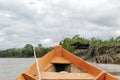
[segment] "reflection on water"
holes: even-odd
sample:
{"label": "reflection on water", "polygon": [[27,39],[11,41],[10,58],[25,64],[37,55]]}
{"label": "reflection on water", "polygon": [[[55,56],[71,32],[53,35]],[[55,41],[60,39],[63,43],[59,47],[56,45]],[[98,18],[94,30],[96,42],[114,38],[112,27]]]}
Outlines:
{"label": "reflection on water", "polygon": [[[35,59],[34,61],[34,58],[0,58],[0,80],[15,80],[17,76],[30,66],[30,65],[34,63]],[[108,72],[116,77],[120,79],[120,65],[114,64],[101,64],[91,63],[94,65],[97,67],[98,67],[107,72]]]}

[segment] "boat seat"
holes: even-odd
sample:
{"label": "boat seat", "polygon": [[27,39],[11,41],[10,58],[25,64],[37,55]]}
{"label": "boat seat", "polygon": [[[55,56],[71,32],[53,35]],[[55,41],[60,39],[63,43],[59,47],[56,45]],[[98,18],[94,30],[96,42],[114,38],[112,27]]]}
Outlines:
{"label": "boat seat", "polygon": [[61,73],[53,72],[42,72],[41,77],[42,75],[42,80],[94,80],[95,78],[96,77],[88,73],[74,73],[60,72]]}
{"label": "boat seat", "polygon": [[72,63],[68,60],[62,57],[58,56],[57,56],[51,60],[50,63],[57,64],[70,64]]}
{"label": "boat seat", "polygon": [[[95,78],[96,77],[88,73],[72,73],[62,72],[58,73],[54,72],[42,72],[41,75],[41,79],[44,80],[94,80]],[[26,73],[24,73],[22,74],[25,79],[26,80],[39,80],[34,77]]]}

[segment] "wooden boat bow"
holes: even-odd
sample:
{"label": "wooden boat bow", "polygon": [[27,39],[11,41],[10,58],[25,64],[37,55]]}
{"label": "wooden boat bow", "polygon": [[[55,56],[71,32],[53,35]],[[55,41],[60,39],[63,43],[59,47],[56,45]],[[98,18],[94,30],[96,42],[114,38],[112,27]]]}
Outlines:
{"label": "wooden boat bow", "polygon": [[[118,80],[118,79],[107,73],[88,63],[80,58],[79,58],[66,50],[60,46],[56,46],[53,50],[48,53],[40,59],[38,61],[41,74],[41,76],[42,80]],[[27,70],[23,71],[25,72],[21,74],[20,75],[17,79],[18,80],[38,80],[38,75],[35,63],[34,64],[30,66]]]}

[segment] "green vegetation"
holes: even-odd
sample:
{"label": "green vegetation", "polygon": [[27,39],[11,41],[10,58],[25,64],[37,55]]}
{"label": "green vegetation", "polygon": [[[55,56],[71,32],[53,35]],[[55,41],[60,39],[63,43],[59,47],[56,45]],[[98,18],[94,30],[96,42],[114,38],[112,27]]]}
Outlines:
{"label": "green vegetation", "polygon": [[[111,39],[107,40],[103,40],[98,38],[94,38],[88,39],[81,37],[78,35],[73,36],[75,37],[70,38],[66,38],[59,42],[61,43],[58,44],[62,45],[62,47],[70,51],[70,52],[74,52],[74,47],[70,45],[76,42],[85,43],[90,43],[90,45],[104,46],[111,45],[115,45],[120,44],[120,36],[116,37],[112,37]],[[24,48],[15,48],[3,50],[0,50],[0,57],[33,57],[34,56],[33,51],[32,45],[30,44],[26,44]],[[42,47],[41,43],[40,45],[39,43],[37,47],[35,47],[36,51],[37,57],[41,57],[54,48],[50,47],[47,48],[43,47]]]}
{"label": "green vegetation", "polygon": [[[26,44],[24,48],[15,48],[4,50],[0,50],[0,57],[33,57],[34,56],[33,51],[33,46],[30,44]],[[41,57],[51,50],[53,48],[51,47],[46,48],[39,45],[37,46],[39,47],[35,47],[37,57]]]}
{"label": "green vegetation", "polygon": [[116,37],[112,37],[112,38],[107,40],[103,40],[98,38],[94,38],[88,39],[81,37],[78,35],[73,36],[75,37],[69,38],[65,38],[64,40],[60,41],[60,45],[63,45],[61,46],[68,50],[72,52],[73,50],[74,52],[74,47],[70,45],[76,42],[85,43],[89,43],[90,45],[103,46],[115,45],[120,44],[120,36]]}

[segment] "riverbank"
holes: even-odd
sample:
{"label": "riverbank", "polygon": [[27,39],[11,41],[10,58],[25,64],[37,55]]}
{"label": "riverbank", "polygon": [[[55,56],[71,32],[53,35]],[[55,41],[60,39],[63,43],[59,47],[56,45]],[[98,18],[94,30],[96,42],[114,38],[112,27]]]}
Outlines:
{"label": "riverbank", "polygon": [[[89,46],[89,48],[87,49],[75,49],[72,53],[79,57],[84,59],[84,60],[97,63],[101,63],[114,64],[120,64],[120,45],[116,45],[106,46],[97,46],[93,45],[95,46]],[[4,58],[32,58],[34,56],[28,56],[30,57],[26,56],[28,57],[24,56],[21,57],[17,56],[8,56],[6,57],[5,55]],[[37,49],[37,54],[40,53],[39,56],[37,57],[40,57],[41,53],[42,53],[42,57],[44,55],[49,51],[46,51],[46,48],[43,55],[43,51],[41,52],[39,52]],[[8,54],[10,54],[12,53],[6,50],[5,53],[7,51]],[[27,56],[29,52],[30,53],[29,51],[27,53],[26,51]],[[22,53],[21,51],[21,54],[25,53],[25,52]],[[32,52],[31,52],[32,55],[34,53]],[[1,57],[0,58],[3,58],[3,56]],[[15,55],[15,50],[14,53]]]}
{"label": "riverbank", "polygon": [[112,64],[120,64],[120,45],[112,45],[110,46],[91,46],[86,50],[77,50],[75,53],[76,55],[84,59],[85,60],[98,63],[105,63],[109,64],[107,63]]}

